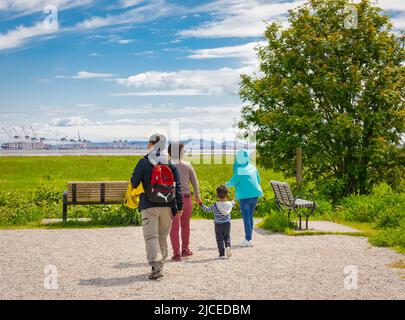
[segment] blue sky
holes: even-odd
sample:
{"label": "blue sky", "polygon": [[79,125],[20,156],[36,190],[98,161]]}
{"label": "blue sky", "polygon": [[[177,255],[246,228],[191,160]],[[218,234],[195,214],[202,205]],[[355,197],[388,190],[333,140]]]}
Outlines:
{"label": "blue sky", "polygon": [[[76,137],[78,130],[84,138],[93,140],[144,139],[154,130],[169,132],[173,126],[179,127],[183,136],[209,135],[214,136],[225,130],[231,130],[242,105],[238,95],[238,82],[240,73],[253,73],[257,65],[254,48],[261,41],[265,25],[263,20],[284,22],[287,10],[298,5],[303,1],[277,0],[227,0],[213,1],[131,0],[103,1],[85,0],[0,0],[0,125],[9,129],[20,126],[31,127],[41,135],[49,138]],[[397,0],[380,0],[379,4],[392,16],[395,28],[404,29],[405,4]],[[8,140],[4,132],[0,130],[0,141]]]}

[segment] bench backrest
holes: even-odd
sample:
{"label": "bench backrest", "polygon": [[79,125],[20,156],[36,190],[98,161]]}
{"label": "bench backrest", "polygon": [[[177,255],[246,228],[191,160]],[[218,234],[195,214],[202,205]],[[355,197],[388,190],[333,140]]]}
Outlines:
{"label": "bench backrest", "polygon": [[118,204],[123,202],[127,189],[128,185],[128,181],[92,181],[88,182],[84,181],[85,182],[68,182],[68,199],[67,199],[69,203],[87,203]]}
{"label": "bench backrest", "polygon": [[270,181],[270,182],[275,195],[276,200],[279,204],[287,206],[291,206],[294,200],[294,197],[291,191],[291,189],[288,183],[287,182],[283,182],[275,181]]}

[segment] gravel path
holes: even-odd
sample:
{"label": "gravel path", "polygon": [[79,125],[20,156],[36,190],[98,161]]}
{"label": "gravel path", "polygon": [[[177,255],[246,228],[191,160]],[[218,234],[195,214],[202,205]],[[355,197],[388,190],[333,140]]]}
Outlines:
{"label": "gravel path", "polygon": [[[234,245],[234,257],[226,260],[218,260],[212,221],[193,220],[191,246],[196,256],[179,263],[168,262],[165,266],[165,277],[158,281],[146,280],[149,269],[146,263],[141,227],[93,229],[36,230],[0,230],[0,299],[191,299],[405,299],[405,281],[401,279],[400,270],[387,266],[404,258],[389,249],[370,247],[365,238],[333,235],[294,237],[267,233],[260,229],[255,230],[253,248],[240,248]],[[58,273],[58,290],[48,290],[44,288],[44,267],[49,264],[56,265]],[[354,264],[358,269],[358,290],[348,290],[344,288],[344,267]],[[243,229],[241,220],[234,220],[232,227],[232,235],[235,245],[242,239]]]}

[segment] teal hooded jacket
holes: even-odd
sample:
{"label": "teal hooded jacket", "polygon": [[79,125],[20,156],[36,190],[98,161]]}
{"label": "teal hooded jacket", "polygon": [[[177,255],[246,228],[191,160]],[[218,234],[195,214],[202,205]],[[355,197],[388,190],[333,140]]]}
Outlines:
{"label": "teal hooded jacket", "polygon": [[263,194],[260,184],[260,176],[258,171],[256,167],[251,164],[250,153],[246,150],[237,150],[233,171],[233,176],[226,184],[227,187],[235,187],[235,195],[237,200],[244,199],[259,197]]}

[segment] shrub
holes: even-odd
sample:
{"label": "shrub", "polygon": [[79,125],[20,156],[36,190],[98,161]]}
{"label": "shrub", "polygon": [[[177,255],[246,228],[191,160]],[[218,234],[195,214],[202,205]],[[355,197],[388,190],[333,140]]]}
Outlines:
{"label": "shrub", "polygon": [[104,225],[139,225],[141,220],[139,211],[136,209],[130,209],[123,205],[119,206],[93,206],[90,212],[90,216],[92,220],[92,222],[97,224]]}
{"label": "shrub", "polygon": [[390,247],[399,246],[403,248],[405,248],[405,220],[402,220],[400,225],[398,228],[392,229],[385,229],[381,230],[374,235],[370,239],[371,244],[381,247]]}
{"label": "shrub", "polygon": [[396,206],[387,206],[379,213],[377,218],[376,221],[376,227],[380,229],[386,229],[397,228],[400,226],[401,222],[405,220],[405,218],[404,209]]}
{"label": "shrub", "polygon": [[405,215],[405,194],[385,193],[385,195],[378,193],[378,194],[355,196],[351,196],[342,200],[337,208],[337,215],[344,220],[348,221],[365,222],[376,222],[379,228],[387,228],[398,227],[400,221]]}
{"label": "shrub", "polygon": [[[26,225],[32,223],[38,223],[45,218],[61,218],[62,212],[62,193],[55,189],[45,186],[41,186],[33,192],[25,192],[9,191],[0,193],[0,225]],[[73,206],[69,207],[69,218],[92,218],[92,224],[109,225],[140,225],[140,215],[137,210],[132,210],[122,205],[104,206]]]}
{"label": "shrub", "polygon": [[38,205],[54,204],[58,204],[62,202],[62,193],[59,191],[55,189],[45,185],[44,185],[37,188],[34,194],[33,201]]}
{"label": "shrub", "polygon": [[374,221],[376,217],[378,212],[372,197],[363,195],[357,196],[351,196],[346,198],[342,200],[336,208],[338,215],[347,221],[368,222]]}
{"label": "shrub", "polygon": [[0,207],[10,208],[14,208],[29,202],[29,198],[24,194],[13,190],[9,191],[0,193]]}
{"label": "shrub", "polygon": [[293,229],[297,227],[296,223],[288,220],[288,219],[287,215],[281,213],[276,211],[272,210],[269,215],[267,215],[261,223],[260,226],[261,227],[268,230],[275,232],[284,232],[288,229]]}

